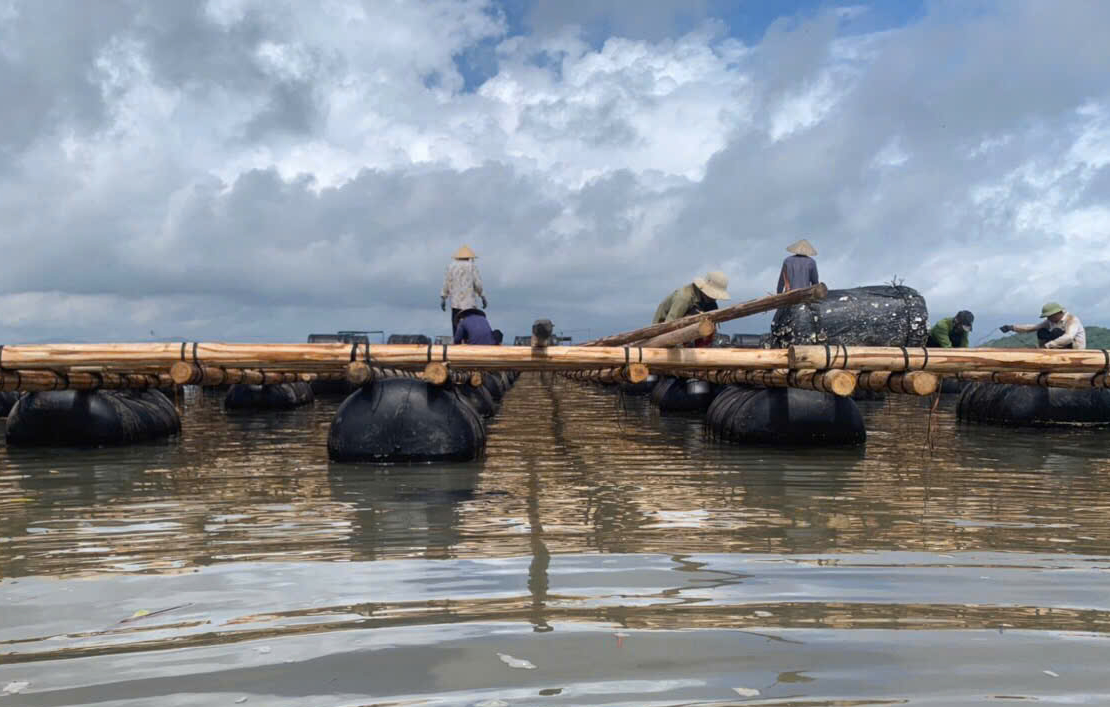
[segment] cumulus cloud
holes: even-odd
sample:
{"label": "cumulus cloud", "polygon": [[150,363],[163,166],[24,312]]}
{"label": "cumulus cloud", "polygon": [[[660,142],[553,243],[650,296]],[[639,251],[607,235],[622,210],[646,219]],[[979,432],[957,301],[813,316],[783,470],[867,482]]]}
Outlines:
{"label": "cumulus cloud", "polygon": [[[751,41],[715,3],[665,5],[631,20],[618,4],[539,4],[526,11],[523,33],[493,0],[306,3],[241,0],[155,4],[114,0],[87,12],[69,3],[0,2],[0,88],[8,97],[0,126],[0,340],[184,337],[300,340],[310,331],[361,328],[446,334],[437,294],[449,254],[464,241],[478,251],[496,326],[523,333],[535,317],[548,316],[580,338],[645,324],[659,299],[703,270],[723,267],[738,298],[757,297],[772,288],[785,244],[804,235],[819,245],[822,278],[834,288],[879,283],[897,275],[924,293],[935,316],[970,307],[985,324],[1027,318],[1046,299],[1059,298],[1092,324],[1107,303],[1104,245],[1110,235],[1110,86],[1106,20],[1098,3],[938,4],[903,26],[872,28],[867,5],[783,18]],[[466,58],[485,55],[487,73],[476,81]],[[765,320],[731,324],[730,330],[760,330]]]}

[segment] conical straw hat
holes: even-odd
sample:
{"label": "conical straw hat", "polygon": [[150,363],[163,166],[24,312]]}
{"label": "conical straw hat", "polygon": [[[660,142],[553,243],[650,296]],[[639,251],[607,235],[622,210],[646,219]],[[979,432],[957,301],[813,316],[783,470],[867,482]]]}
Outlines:
{"label": "conical straw hat", "polygon": [[473,259],[477,257],[473,250],[470,249],[468,245],[463,245],[453,256],[454,259]]}
{"label": "conical straw hat", "polygon": [[700,277],[694,279],[694,284],[704,293],[708,296],[716,300],[726,300],[731,298],[727,291],[728,281],[727,275],[720,271],[710,271],[704,278]]}
{"label": "conical straw hat", "polygon": [[816,256],[817,252],[807,239],[800,239],[786,248],[788,252],[799,255],[812,256]]}

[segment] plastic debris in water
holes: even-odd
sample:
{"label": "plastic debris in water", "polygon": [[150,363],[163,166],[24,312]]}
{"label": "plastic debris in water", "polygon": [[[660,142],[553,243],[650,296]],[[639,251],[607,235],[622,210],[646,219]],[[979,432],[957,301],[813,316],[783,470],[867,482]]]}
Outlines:
{"label": "plastic debris in water", "polygon": [[508,707],[508,703],[498,699],[493,699],[480,702],[475,704],[474,707]]}
{"label": "plastic debris in water", "polygon": [[263,654],[267,654],[271,652],[271,647],[267,646],[262,646],[255,649],[260,653]]}
{"label": "plastic debris in water", "polygon": [[529,661],[524,659],[519,659],[506,654],[498,653],[500,660],[512,668],[527,669],[534,669],[537,667]]}
{"label": "plastic debris in water", "polygon": [[1051,670],[1044,670],[1043,673],[1051,677],[1055,678],[1059,677],[1059,674]]}
{"label": "plastic debris in water", "polygon": [[20,693],[30,685],[30,681],[13,681],[8,683],[7,683],[3,689],[3,694],[8,695],[12,695]]}
{"label": "plastic debris in water", "polygon": [[774,613],[766,611],[760,610],[754,612],[754,616],[762,618],[772,617]]}
{"label": "plastic debris in water", "polygon": [[235,701],[236,704],[240,704],[244,703],[249,699],[245,696],[237,699]]}
{"label": "plastic debris in water", "polygon": [[739,696],[746,697],[751,697],[760,695],[760,690],[752,688],[740,687],[734,687],[733,689]]}

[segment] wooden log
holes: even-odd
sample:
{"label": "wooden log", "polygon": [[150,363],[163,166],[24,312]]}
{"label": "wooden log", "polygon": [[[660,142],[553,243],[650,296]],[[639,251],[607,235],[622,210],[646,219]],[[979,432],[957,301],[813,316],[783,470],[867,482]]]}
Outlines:
{"label": "wooden log", "polygon": [[788,292],[759,298],[716,310],[684,317],[670,322],[665,322],[638,329],[593,340],[582,345],[605,347],[622,345],[651,338],[686,327],[705,319],[715,323],[719,323],[788,306],[820,300],[827,296],[827,287],[822,283],[810,287],[796,289]]}
{"label": "wooden log", "polygon": [[[365,364],[367,358],[380,368],[405,368],[422,367],[433,361],[449,363],[461,369],[488,370],[492,369],[547,370],[617,367],[630,363],[641,363],[656,371],[690,368],[730,368],[763,369],[789,367],[788,350],[701,348],[646,348],[557,346],[541,349],[507,346],[478,346],[376,345],[358,344],[354,362]],[[188,344],[188,364],[241,369],[275,370],[285,372],[332,372],[345,370],[351,362],[352,346],[340,343],[260,344],[205,343]],[[68,345],[6,346],[1,353],[4,367],[48,369],[76,366],[102,366],[115,372],[147,368],[168,371],[174,363],[181,361],[181,344],[75,344]]]}
{"label": "wooden log", "polygon": [[879,371],[862,371],[857,378],[857,389],[867,390],[877,392],[886,392],[924,396],[933,394],[939,386],[940,376],[932,373],[923,371],[901,372]]}
{"label": "wooden log", "polygon": [[849,371],[835,369],[826,371],[775,369],[773,370],[694,370],[682,372],[685,377],[693,377],[721,384],[737,384],[764,387],[791,387],[835,394],[841,396],[851,395],[856,386],[856,375]]}
{"label": "wooden log", "polygon": [[444,385],[451,378],[449,369],[447,364],[442,362],[430,362],[425,365],[422,376],[423,380],[428,383],[433,385],[440,386]]}
{"label": "wooden log", "polygon": [[416,378],[422,377],[423,373],[411,370],[403,370],[391,368],[371,367],[363,361],[354,361],[347,364],[345,371],[345,378],[353,385],[361,386],[373,381],[399,377]]}
{"label": "wooden log", "polygon": [[270,385],[295,382],[303,379],[301,374],[295,372],[249,369],[227,368],[216,366],[201,366],[194,363],[178,361],[171,366],[169,375],[176,385],[190,385],[213,386],[239,384],[258,385]]}
{"label": "wooden log", "polygon": [[863,347],[835,346],[792,346],[789,350],[789,368],[841,368],[854,370],[891,371],[925,370],[936,373],[955,373],[963,371],[1019,371],[1061,373],[1089,373],[1100,372],[1108,368],[1110,353],[1099,349],[1083,350],[935,348]]}
{"label": "wooden log", "polygon": [[650,348],[664,348],[681,345],[685,343],[712,336],[716,333],[716,324],[707,319],[702,320],[683,328],[656,336],[633,345]]}
{"label": "wooden log", "polygon": [[565,377],[575,380],[605,384],[632,383],[640,383],[647,379],[650,373],[649,369],[645,365],[633,363],[626,367],[615,367],[611,368],[568,371],[562,372]]}
{"label": "wooden log", "polygon": [[60,390],[79,390],[84,391],[101,390],[164,388],[172,387],[173,382],[168,374],[126,374],[107,372],[76,372],[62,373],[39,369],[15,370],[7,369],[0,372],[0,392],[42,392]]}
{"label": "wooden log", "polygon": [[1015,372],[994,372],[977,371],[973,372],[961,372],[950,376],[965,381],[1074,389],[1109,388],[1106,373],[1087,374]]}

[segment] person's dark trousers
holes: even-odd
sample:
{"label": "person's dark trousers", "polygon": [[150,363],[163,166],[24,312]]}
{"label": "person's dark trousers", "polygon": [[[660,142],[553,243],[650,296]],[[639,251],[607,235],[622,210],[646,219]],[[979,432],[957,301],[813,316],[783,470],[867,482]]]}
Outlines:
{"label": "person's dark trousers", "polygon": [[452,320],[451,332],[452,336],[453,336],[458,326],[458,318],[461,311],[463,310],[455,308],[451,308],[451,322]]}

